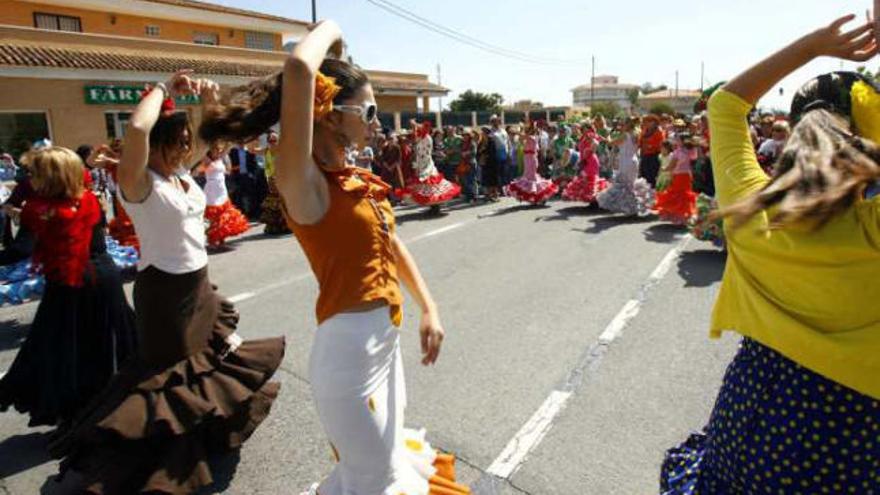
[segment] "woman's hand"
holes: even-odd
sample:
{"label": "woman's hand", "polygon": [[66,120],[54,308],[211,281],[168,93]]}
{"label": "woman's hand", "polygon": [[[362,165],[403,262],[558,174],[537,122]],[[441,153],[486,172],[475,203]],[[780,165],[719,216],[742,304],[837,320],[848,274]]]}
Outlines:
{"label": "woman's hand", "polygon": [[211,106],[216,104],[219,98],[220,87],[219,84],[212,80],[208,79],[198,79],[192,82],[192,87],[193,93],[199,96],[203,105],[207,106]]}
{"label": "woman's hand", "polygon": [[436,310],[423,311],[421,318],[419,333],[420,333],[422,356],[422,364],[426,366],[435,364],[440,352],[445,335],[443,328]]}
{"label": "woman's hand", "polygon": [[872,19],[852,30],[843,30],[844,26],[857,17],[852,14],[837,19],[827,27],[822,28],[807,36],[805,40],[814,56],[828,56],[856,62],[864,62],[874,57],[878,52],[877,41],[875,37],[875,27]]}
{"label": "woman's hand", "polygon": [[173,98],[180,95],[193,94],[197,94],[195,91],[195,80],[192,78],[193,70],[189,69],[182,69],[173,74],[165,84],[169,97]]}

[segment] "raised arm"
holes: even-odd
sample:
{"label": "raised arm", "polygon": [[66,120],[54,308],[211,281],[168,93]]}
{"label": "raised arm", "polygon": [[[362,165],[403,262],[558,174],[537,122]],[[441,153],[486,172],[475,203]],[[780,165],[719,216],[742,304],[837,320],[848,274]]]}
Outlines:
{"label": "raised arm", "polygon": [[324,21],[318,25],[298,44],[285,64],[282,78],[281,115],[280,119],[281,127],[276,172],[276,182],[288,215],[296,223],[308,225],[317,223],[322,219],[329,207],[329,192],[327,183],[313,158],[313,121],[316,78],[322,63],[332,47],[339,54],[342,46],[342,33],[334,21]]}
{"label": "raised arm", "polygon": [[807,63],[820,56],[827,56],[860,62],[866,61],[877,54],[877,45],[873,32],[873,21],[867,22],[850,31],[842,31],[845,25],[857,17],[854,15],[847,15],[836,20],[828,26],[807,34],[744,72],[723,86],[723,89],[737,95],[745,101],[754,105],[765,94],[788,75]]}
{"label": "raised arm", "polygon": [[117,173],[117,178],[123,195],[129,201],[136,202],[143,201],[149,193],[149,184],[147,170],[147,165],[150,151],[149,144],[149,135],[160,116],[164,98],[173,97],[181,92],[190,91],[193,82],[189,77],[190,71],[179,71],[166,83],[157,85],[152,91],[143,98],[136,108],[128,124],[124,140],[124,146]]}

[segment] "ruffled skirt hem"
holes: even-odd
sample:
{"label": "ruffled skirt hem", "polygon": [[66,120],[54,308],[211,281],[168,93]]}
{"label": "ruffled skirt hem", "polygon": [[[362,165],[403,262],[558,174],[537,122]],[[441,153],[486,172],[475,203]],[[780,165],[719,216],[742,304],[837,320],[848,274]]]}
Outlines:
{"label": "ruffled skirt hem", "polygon": [[518,179],[505,187],[505,192],[519,201],[537,204],[544,203],[557,194],[559,187],[552,181],[539,177],[535,180],[530,180],[523,178]]}
{"label": "ruffled skirt hem", "polygon": [[406,189],[404,193],[410,197],[412,201],[420,205],[429,206],[445,203],[460,195],[461,191],[461,186],[445,179],[442,174],[438,173],[424,180],[410,184]]}
{"label": "ruffled skirt hem", "polygon": [[207,206],[205,210],[205,217],[209,223],[206,234],[209,246],[218,246],[223,244],[227,238],[243,234],[248,230],[250,226],[247,218],[228,200],[221,205],[215,206]]}

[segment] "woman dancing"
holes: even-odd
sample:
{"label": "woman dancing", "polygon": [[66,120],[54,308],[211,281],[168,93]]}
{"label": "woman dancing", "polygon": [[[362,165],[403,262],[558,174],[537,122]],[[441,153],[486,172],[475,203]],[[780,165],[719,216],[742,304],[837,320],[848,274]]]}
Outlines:
{"label": "woman dancing", "polygon": [[442,204],[446,203],[458,196],[461,192],[461,186],[449,181],[437,169],[432,155],[434,148],[434,141],[431,135],[431,125],[428,121],[419,125],[414,121],[410,124],[415,130],[415,157],[413,162],[414,180],[406,187],[406,192],[415,203],[424,206],[429,206],[434,213],[438,213]]}
{"label": "woman dancing", "polygon": [[136,319],[141,341],[140,351],[73,424],[72,428],[51,441],[50,453],[62,458],[61,473],[73,471],[81,492],[93,494],[187,494],[211,483],[208,456],[240,447],[267,415],[280,385],[268,382],[283,358],[284,338],[244,342],[235,332],[238,315],[231,303],[218,296],[208,277],[204,223],[205,195],[183,167],[188,162],[194,139],[186,113],[173,111],[174,95],[196,93],[208,107],[214,102],[218,85],[208,80],[193,80],[183,71],[146,94],[132,116],[126,135],[125,149],[118,170],[120,198],[136,226],[141,243],[141,259],[134,289]]}
{"label": "woman dancing", "polygon": [[237,209],[232,203],[226,185],[226,179],[231,170],[231,165],[224,159],[227,154],[225,145],[218,143],[214,143],[209,150],[204,159],[205,171],[205,186],[204,190],[206,198],[205,219],[208,225],[206,232],[208,247],[216,249],[224,246],[227,238],[244,234],[249,228],[249,222],[242,212]]}
{"label": "woman dancing", "polygon": [[505,192],[519,201],[523,201],[535,204],[544,204],[557,193],[558,187],[553,182],[538,175],[538,148],[537,129],[531,126],[527,131],[523,145],[524,163],[524,174],[505,187]]}
{"label": "woman dancing", "polygon": [[790,110],[796,125],[771,179],[762,171],[751,143],[746,116],[760,98],[786,76],[821,55],[865,62],[878,53],[871,22],[848,32],[841,29],[855,16],[847,16],[798,40],[735,78],[714,94],[709,103],[712,159],[729,254],[725,274],[713,314],[712,337],[719,337],[724,329],[744,335],[740,350],[728,369],[706,430],[669,453],[663,468],[660,492],[669,495],[765,493],[880,493],[877,465],[880,421],[880,308],[880,295],[880,202],[863,198],[866,188],[880,177],[880,95],[874,82],[854,73],[825,74],[806,83],[795,96]]}
{"label": "woman dancing", "polygon": [[417,495],[470,493],[467,488],[454,483],[453,457],[437,453],[420,434],[402,427],[406,399],[398,328],[402,321],[400,278],[421,307],[420,331],[424,366],[436,363],[445,334],[436,305],[409,251],[395,234],[394,215],[387,198],[390,187],[370,172],[344,163],[346,147],[363,144],[379,127],[373,90],[365,73],[348,63],[327,56],[329,50],[339,58],[342,44],[340,28],[330,20],[318,25],[297,44],[282,73],[234,91],[227,102],[205,120],[199,133],[207,140],[227,139],[237,141],[263,132],[281,119],[281,132],[276,178],[291,226],[316,275],[320,289],[316,308],[318,324],[309,364],[309,379],[320,419],[338,462],[330,475],[310,492],[322,495],[367,494]]}
{"label": "woman dancing", "polygon": [[638,177],[638,137],[637,133],[638,123],[636,119],[629,119],[624,123],[623,132],[612,140],[611,144],[618,149],[617,157],[618,162],[613,184],[610,188],[599,193],[596,198],[600,208],[629,216],[644,216],[650,213],[654,200],[654,192],[645,179]]}

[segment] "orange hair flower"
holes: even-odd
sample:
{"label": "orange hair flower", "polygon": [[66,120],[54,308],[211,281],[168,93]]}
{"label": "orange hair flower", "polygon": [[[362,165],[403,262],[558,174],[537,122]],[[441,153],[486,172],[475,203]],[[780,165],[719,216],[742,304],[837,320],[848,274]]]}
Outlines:
{"label": "orange hair flower", "polygon": [[326,76],[319,71],[316,78],[314,104],[314,117],[316,121],[321,119],[333,111],[333,101],[342,89],[335,83],[335,79]]}

